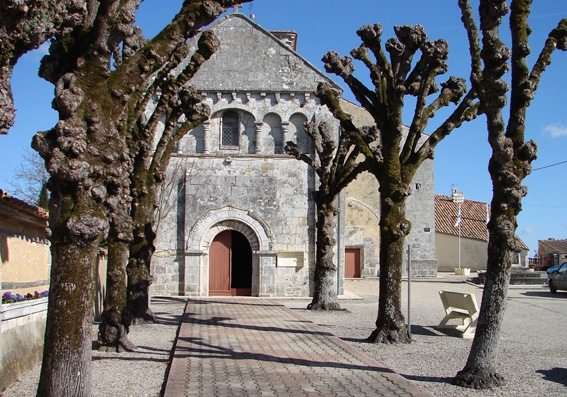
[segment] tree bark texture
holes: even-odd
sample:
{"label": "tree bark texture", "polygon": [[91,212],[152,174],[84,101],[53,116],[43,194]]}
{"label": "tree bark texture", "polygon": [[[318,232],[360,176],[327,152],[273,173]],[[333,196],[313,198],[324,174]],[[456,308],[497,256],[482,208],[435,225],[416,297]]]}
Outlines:
{"label": "tree bark texture", "polygon": [[317,208],[316,233],[316,262],[314,276],[314,291],[312,301],[307,308],[311,310],[340,310],[340,305],[337,299],[336,282],[337,268],[334,258],[333,248],[336,246],[335,231],[336,224],[335,219],[338,213],[338,201],[336,197],[330,202],[325,202],[319,199],[314,200]]}
{"label": "tree bark texture", "polygon": [[[97,251],[96,243],[83,248],[70,247],[66,243],[58,246],[52,246],[53,266],[63,267],[52,272],[51,284],[49,298],[49,314],[47,320],[41,380],[38,386],[37,396],[90,396],[91,368],[91,347],[92,315],[94,296],[93,281],[91,263],[96,259]],[[69,263],[76,264],[70,268]]]}
{"label": "tree bark texture", "polygon": [[[517,0],[511,2],[510,26],[512,37],[512,48],[508,48],[500,41],[499,30],[503,18],[509,11],[507,1],[480,1],[479,8],[481,40],[473,16],[472,9],[468,0],[460,0],[463,19],[469,37],[472,66],[471,78],[474,89],[478,92],[480,103],[487,120],[488,141],[492,149],[489,167],[493,188],[493,196],[491,204],[491,217],[488,225],[489,237],[486,279],[477,328],[466,365],[454,378],[454,383],[466,387],[484,389],[505,385],[505,380],[496,370],[500,337],[506,306],[507,293],[513,256],[517,243],[515,236],[518,215],[521,210],[521,200],[528,192],[522,181],[531,171],[531,163],[536,157],[537,146],[533,141],[525,142],[525,126],[526,110],[534,96],[542,72],[551,61],[551,54],[556,48],[567,50],[567,19],[562,20],[550,34],[542,51],[531,72],[527,69],[527,57],[530,52],[528,37],[531,31],[528,22],[531,0]],[[508,123],[504,122],[503,109],[508,103],[508,92],[510,98]],[[511,85],[503,80],[503,76],[511,69]]]}
{"label": "tree bark texture", "polygon": [[[391,189],[400,189],[397,183],[389,189],[381,186],[381,206],[380,229],[381,234],[379,296],[377,320],[375,324],[376,328],[368,338],[368,341],[375,343],[411,343],[411,336],[405,322],[404,316],[401,310],[401,290],[402,268],[405,236],[409,233],[411,226],[405,215],[405,196],[394,193]],[[391,197],[404,198],[394,201]],[[405,192],[410,190],[406,187]]]}

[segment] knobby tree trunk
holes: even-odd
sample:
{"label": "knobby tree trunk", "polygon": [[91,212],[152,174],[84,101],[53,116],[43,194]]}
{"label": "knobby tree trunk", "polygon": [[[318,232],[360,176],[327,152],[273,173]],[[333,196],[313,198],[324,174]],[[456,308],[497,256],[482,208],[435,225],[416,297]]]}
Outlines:
{"label": "knobby tree trunk", "polygon": [[[126,212],[119,220],[115,218],[110,224],[110,228],[107,240],[108,251],[107,264],[106,291],[104,302],[104,310],[101,314],[101,322],[99,326],[98,339],[99,350],[105,350],[114,349],[118,352],[125,350],[131,351],[137,348],[128,338],[129,328],[132,322],[132,317],[127,308],[126,267],[128,261],[131,236],[131,219]],[[128,208],[125,204],[119,208]]]}
{"label": "knobby tree trunk", "polygon": [[340,310],[340,305],[337,299],[337,285],[336,281],[337,269],[334,259],[334,248],[336,244],[335,234],[336,232],[335,228],[336,224],[335,219],[338,213],[338,201],[335,196],[329,203],[319,198],[315,198],[317,216],[316,225],[316,262],[314,274],[314,292],[312,301],[307,308],[311,310]]}
{"label": "knobby tree trunk", "polygon": [[[551,54],[557,48],[565,51],[567,47],[567,19],[563,19],[549,35],[545,45],[531,71],[528,70],[527,58],[530,52],[528,40],[531,30],[528,24],[531,0],[516,0],[511,2],[510,28],[513,48],[509,49],[499,39],[499,28],[509,9],[506,1],[481,0],[479,5],[480,27],[482,34],[482,46],[470,3],[466,0],[461,0],[462,19],[469,38],[472,67],[471,79],[477,92],[487,120],[488,141],[492,149],[489,170],[493,187],[493,198],[491,204],[491,217],[488,225],[489,235],[487,273],[477,328],[466,365],[454,378],[454,383],[461,386],[482,389],[492,388],[506,384],[503,377],[496,369],[501,331],[506,307],[507,292],[511,270],[512,260],[517,244],[515,236],[518,215],[521,209],[521,200],[527,193],[527,188],[522,185],[522,181],[531,171],[531,163],[536,157],[537,146],[533,141],[525,142],[525,130],[526,110],[534,96],[542,73],[551,61]],[[503,118],[503,109],[507,104],[510,90],[509,118],[507,126]],[[501,79],[511,67],[511,85]]]}
{"label": "knobby tree trunk", "polygon": [[0,135],[8,133],[9,129],[14,123],[16,110],[14,106],[10,81],[13,69],[20,57],[29,51],[37,48],[57,33],[61,34],[85,23],[85,19],[87,15],[86,0],[70,0],[27,2],[19,0],[0,0],[0,44],[0,94]]}
{"label": "knobby tree trunk", "polygon": [[154,207],[157,200],[154,187],[150,191],[143,195],[139,195],[135,197],[132,215],[134,221],[133,238],[130,249],[129,259],[127,268],[128,278],[127,292],[128,310],[132,314],[134,323],[139,324],[150,323],[156,321],[155,316],[149,305],[150,301],[149,288],[152,282],[153,277],[150,273],[151,258],[155,250],[154,242],[156,235],[153,229],[154,219]]}
{"label": "knobby tree trunk", "polygon": [[[381,236],[379,293],[378,312],[376,323],[376,328],[368,338],[368,342],[379,343],[411,343],[411,337],[401,310],[401,291],[402,269],[405,236],[409,233],[411,226],[405,215],[405,195],[386,194],[400,188],[397,186],[393,188],[381,188],[380,236]],[[394,201],[390,197],[396,196],[402,198]]]}

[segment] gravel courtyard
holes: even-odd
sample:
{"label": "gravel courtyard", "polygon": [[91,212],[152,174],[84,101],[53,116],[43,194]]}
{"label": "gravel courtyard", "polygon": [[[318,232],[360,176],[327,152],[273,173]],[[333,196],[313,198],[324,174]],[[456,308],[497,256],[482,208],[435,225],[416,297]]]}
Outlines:
{"label": "gravel courtyard", "polygon": [[[499,369],[509,384],[498,389],[485,391],[465,389],[450,384],[451,378],[465,366],[472,341],[442,333],[436,327],[443,318],[445,314],[439,295],[439,290],[448,290],[473,293],[480,306],[482,289],[464,282],[465,277],[444,273],[435,279],[412,279],[410,320],[412,324],[413,343],[406,345],[395,345],[369,344],[362,341],[372,333],[377,313],[378,279],[345,280],[345,290],[362,298],[341,300],[341,306],[349,312],[312,312],[304,309],[309,301],[285,300],[281,302],[297,311],[300,315],[322,326],[403,376],[416,382],[421,387],[438,396],[567,396],[567,357],[564,338],[564,331],[567,324],[567,292],[551,294],[546,286],[521,287],[513,286],[508,290],[508,303],[500,345]],[[407,282],[403,281],[403,311],[407,318]]]}
{"label": "gravel courtyard", "polygon": [[[349,293],[339,302],[346,311],[336,312],[312,312],[305,309],[310,299],[283,299],[278,301],[331,332],[436,396],[567,396],[567,355],[565,351],[564,330],[567,323],[567,291],[552,295],[546,287],[511,287],[508,294],[508,304],[500,346],[499,370],[509,382],[506,386],[493,390],[481,391],[461,388],[450,384],[450,380],[465,364],[472,340],[463,339],[440,332],[436,327],[445,315],[439,296],[440,289],[473,293],[480,305],[482,289],[464,282],[464,277],[441,273],[436,279],[412,279],[410,317],[412,325],[413,344],[405,345],[379,345],[365,343],[364,339],[372,332],[377,312],[378,279],[345,280],[345,288]],[[135,353],[113,353],[93,352],[93,391],[96,396],[118,395],[123,396],[159,396],[165,377],[166,370],[181,315],[185,306],[185,298],[152,298],[152,306],[162,323],[131,328],[130,338],[139,348]],[[34,396],[39,372],[38,366],[4,393],[4,397]],[[407,282],[403,281],[403,310],[407,317]]]}

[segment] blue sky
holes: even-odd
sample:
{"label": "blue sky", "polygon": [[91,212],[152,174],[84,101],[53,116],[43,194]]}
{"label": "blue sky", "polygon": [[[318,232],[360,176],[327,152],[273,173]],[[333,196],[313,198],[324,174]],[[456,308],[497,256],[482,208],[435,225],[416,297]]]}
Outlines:
{"label": "blue sky", "polygon": [[[382,23],[384,28],[383,41],[393,36],[393,25],[420,24],[424,26],[430,39],[446,39],[450,45],[449,72],[444,79],[450,75],[468,77],[469,59],[465,33],[461,23],[457,0],[400,0],[396,1],[374,0],[284,0],[256,0],[243,6],[240,11],[246,15],[255,14],[255,22],[270,30],[295,30],[298,34],[297,52],[322,71],[321,57],[331,49],[345,56],[360,43],[355,30],[366,24]],[[523,201],[523,210],[519,217],[517,233],[528,246],[532,257],[538,240],[548,238],[567,239],[567,204],[563,199],[567,194],[565,179],[567,163],[549,166],[567,161],[567,103],[565,99],[567,62],[567,53],[556,51],[553,56],[553,61],[544,74],[534,101],[528,111],[526,137],[538,142],[538,159],[533,163],[534,171],[523,183],[528,186],[528,195]],[[16,65],[12,82],[17,113],[15,125],[7,136],[0,136],[0,188],[6,189],[14,168],[19,164],[24,149],[29,146],[34,132],[51,128],[57,122],[57,115],[51,108],[53,86],[37,76],[39,61],[48,50],[44,47],[25,56]],[[491,202],[492,188],[487,168],[490,151],[487,141],[485,119],[482,117],[457,130],[438,145],[435,157],[435,193],[449,195],[453,186],[464,193],[466,199]],[[555,27],[560,19],[567,17],[567,1],[539,0],[534,2],[530,22],[533,29],[530,42],[533,52],[531,62],[535,59],[549,31]],[[147,0],[142,3],[136,19],[148,38],[155,35],[180,9],[181,0]],[[367,71],[363,65],[355,63],[357,77],[366,81]],[[431,131],[443,120],[439,119],[432,120],[427,131]],[[406,124],[411,120],[411,105],[408,101]],[[508,32],[503,28],[502,37],[506,41]],[[344,97],[353,100],[347,88]],[[340,79],[330,76],[340,84]]]}

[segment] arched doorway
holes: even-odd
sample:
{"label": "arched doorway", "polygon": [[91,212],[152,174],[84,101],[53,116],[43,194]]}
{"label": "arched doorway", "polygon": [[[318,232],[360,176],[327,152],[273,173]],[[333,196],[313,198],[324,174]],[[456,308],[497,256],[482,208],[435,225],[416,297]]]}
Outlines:
{"label": "arched doorway", "polygon": [[224,230],[215,236],[210,246],[209,259],[209,296],[251,296],[252,284],[252,250],[248,239],[240,232],[233,230]]}

